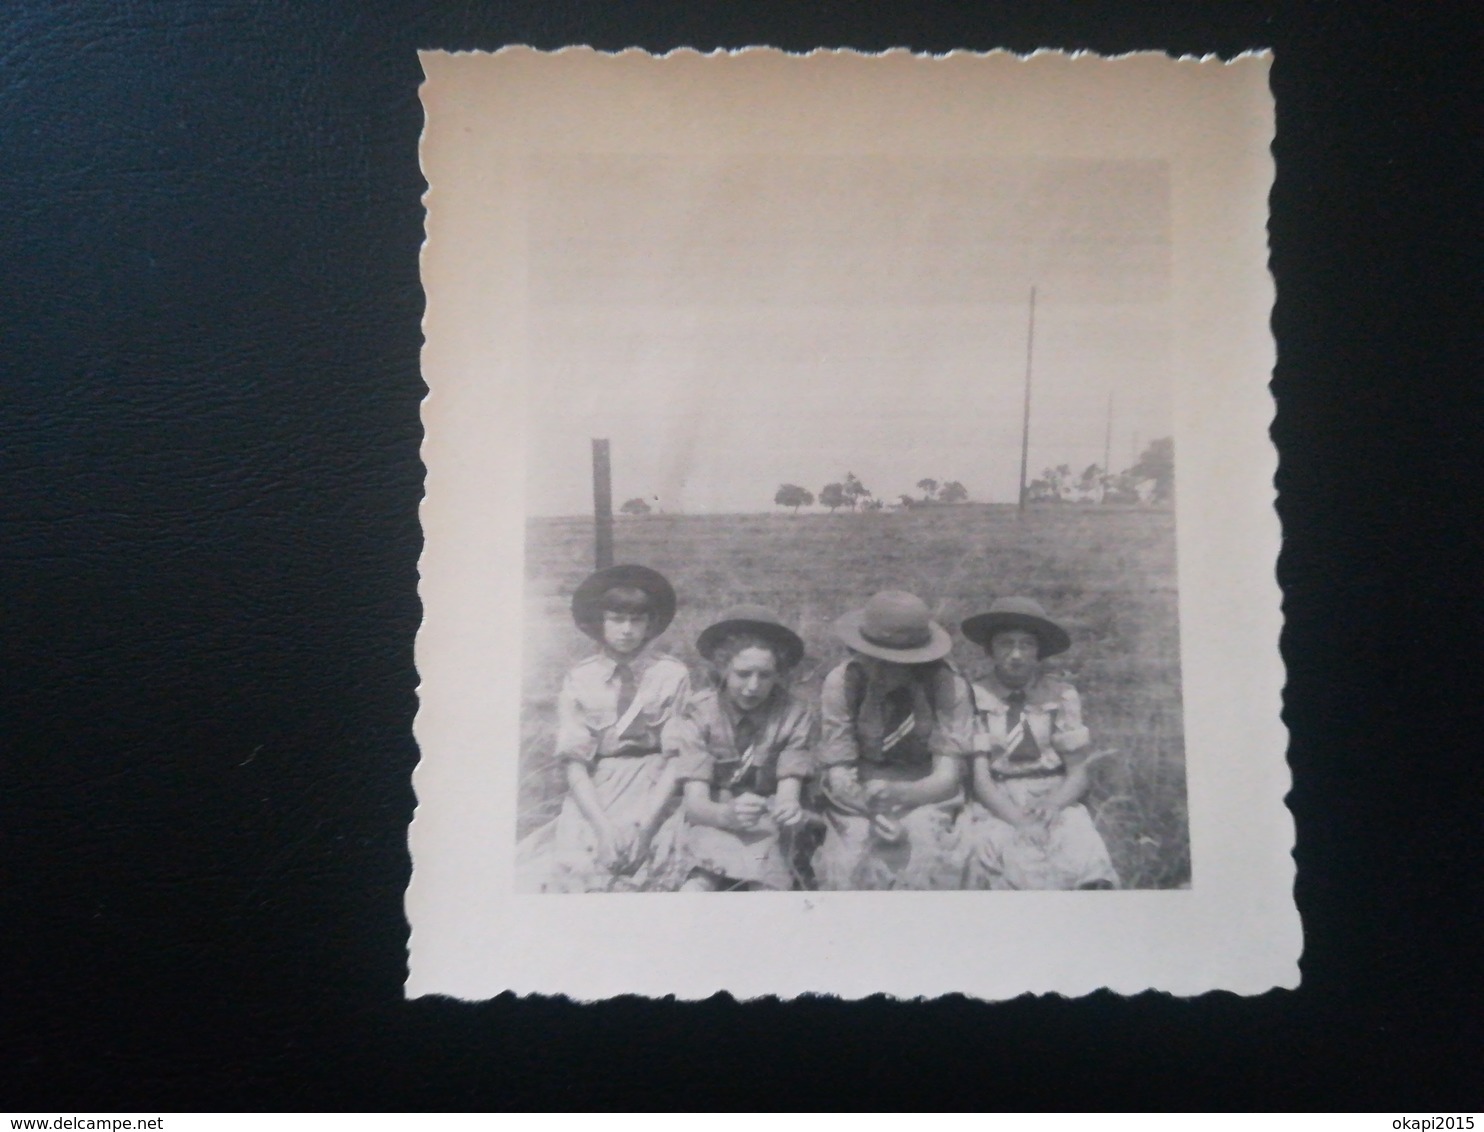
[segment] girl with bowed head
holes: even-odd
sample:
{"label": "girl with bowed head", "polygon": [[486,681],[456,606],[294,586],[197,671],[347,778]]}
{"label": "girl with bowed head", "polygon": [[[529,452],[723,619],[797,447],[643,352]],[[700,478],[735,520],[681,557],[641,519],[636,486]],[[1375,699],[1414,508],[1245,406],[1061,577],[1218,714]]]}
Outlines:
{"label": "girl with bowed head", "polygon": [[952,640],[919,597],[902,591],[883,591],[835,623],[835,634],[850,649],[850,656],[827,676],[821,694],[822,734],[819,751],[826,832],[813,864],[822,888],[958,888],[961,868],[954,823],[962,804],[963,761],[970,749],[973,721],[972,697],[967,682],[947,660]]}
{"label": "girl with bowed head", "polygon": [[817,728],[814,710],[788,688],[788,677],[805,653],[802,640],[767,608],[745,605],[728,612],[700,633],[696,648],[713,670],[714,687],[696,693],[664,730],[664,746],[682,786],[685,821],[681,848],[688,872],[681,891],[730,891],[791,888],[793,879],[782,841],[806,819],[800,803],[801,784],[811,775]]}

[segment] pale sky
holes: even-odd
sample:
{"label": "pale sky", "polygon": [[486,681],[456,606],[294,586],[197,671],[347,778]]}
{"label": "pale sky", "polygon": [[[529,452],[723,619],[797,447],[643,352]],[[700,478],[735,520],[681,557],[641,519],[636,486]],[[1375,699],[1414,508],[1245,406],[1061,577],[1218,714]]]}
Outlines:
{"label": "pale sky", "polygon": [[1168,172],[1164,162],[1089,160],[944,161],[890,157],[546,155],[534,161],[527,230],[531,389],[528,509],[533,514],[583,514],[591,510],[590,438],[611,439],[615,506],[635,495],[668,512],[769,511],[778,485],[795,482],[814,491],[852,471],[888,503],[926,477],[963,482],[975,500],[1011,502],[1016,496],[1030,286],[1037,285],[1030,466],[1102,463],[1110,392],[1114,399],[1112,466],[1126,468],[1144,442],[1171,434],[1169,353],[1170,223]]}

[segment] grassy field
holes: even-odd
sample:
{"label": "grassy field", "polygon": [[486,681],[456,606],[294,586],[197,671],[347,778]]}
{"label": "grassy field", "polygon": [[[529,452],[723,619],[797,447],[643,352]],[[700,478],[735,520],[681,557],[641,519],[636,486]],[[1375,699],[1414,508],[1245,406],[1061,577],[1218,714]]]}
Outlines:
{"label": "grassy field", "polygon": [[[973,677],[986,670],[984,653],[957,634],[957,623],[998,596],[1021,594],[1038,598],[1072,632],[1073,648],[1052,663],[1079,687],[1096,746],[1121,752],[1097,763],[1090,805],[1127,887],[1172,888],[1190,883],[1181,700],[1173,514],[1166,510],[1051,504],[1019,518],[1011,506],[965,504],[903,512],[623,517],[616,526],[616,561],[649,564],[670,577],[680,596],[680,610],[660,646],[699,669],[694,637],[722,609],[747,600],[768,604],[800,631],[810,651],[799,677],[808,694],[845,652],[830,634],[831,621],[881,588],[905,588],[922,596],[956,637],[954,660]],[[563,672],[593,647],[570,623],[569,595],[592,567],[592,523],[584,519],[531,519],[525,564],[527,621],[520,799],[522,835],[555,813],[564,786],[551,757],[555,697]]]}

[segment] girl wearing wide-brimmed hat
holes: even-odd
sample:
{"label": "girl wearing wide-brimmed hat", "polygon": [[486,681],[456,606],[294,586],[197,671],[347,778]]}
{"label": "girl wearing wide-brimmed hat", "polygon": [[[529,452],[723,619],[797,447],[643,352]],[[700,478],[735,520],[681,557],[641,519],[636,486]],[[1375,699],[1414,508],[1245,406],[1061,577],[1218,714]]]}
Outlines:
{"label": "girl wearing wide-brimmed hat", "polygon": [[1087,764],[1092,749],[1077,690],[1068,682],[1043,674],[1041,662],[1070,648],[1070,637],[1033,598],[1009,597],[996,600],[987,612],[970,617],[960,626],[964,635],[984,648],[993,661],[993,671],[973,687],[978,711],[972,776],[975,802],[964,816],[967,888],[1024,889],[1113,888],[1118,882],[1107,848],[1081,801],[1089,787]]}
{"label": "girl wearing wide-brimmed hat", "polygon": [[827,828],[813,867],[822,888],[957,888],[961,872],[953,825],[962,801],[962,761],[969,753],[973,721],[972,698],[966,681],[947,660],[952,640],[919,598],[903,591],[883,591],[835,623],[835,634],[850,650],[850,656],[827,676],[821,692],[822,737],[818,751]]}
{"label": "girl wearing wide-brimmed hat", "polygon": [[688,874],[681,890],[706,891],[791,888],[793,878],[781,840],[805,820],[800,801],[801,784],[812,773],[817,724],[813,708],[787,687],[788,677],[805,653],[802,640],[765,607],[750,605],[731,609],[700,633],[696,648],[713,670],[715,686],[696,693],[666,727],[663,741],[682,786],[685,821],[680,845]]}
{"label": "girl wearing wide-brimmed hat", "polygon": [[672,585],[657,571],[638,565],[618,565],[592,574],[575,590],[571,612],[579,629],[598,643],[598,650],[568,671],[558,696],[555,756],[563,763],[568,791],[556,820],[526,839],[518,852],[522,887],[556,892],[672,889],[679,882],[676,843],[681,821],[673,762],[662,752],[661,731],[690,693],[688,669],[679,661],[648,648],[673,620],[677,601]]}

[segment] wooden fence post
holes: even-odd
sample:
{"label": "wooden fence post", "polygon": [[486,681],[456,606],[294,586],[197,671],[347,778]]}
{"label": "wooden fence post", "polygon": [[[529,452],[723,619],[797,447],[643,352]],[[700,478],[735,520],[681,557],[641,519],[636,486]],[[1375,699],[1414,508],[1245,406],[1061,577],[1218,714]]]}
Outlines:
{"label": "wooden fence post", "polygon": [[610,447],[608,439],[595,439],[592,444],[594,513],[595,517],[595,568],[599,570],[606,569],[614,564]]}

